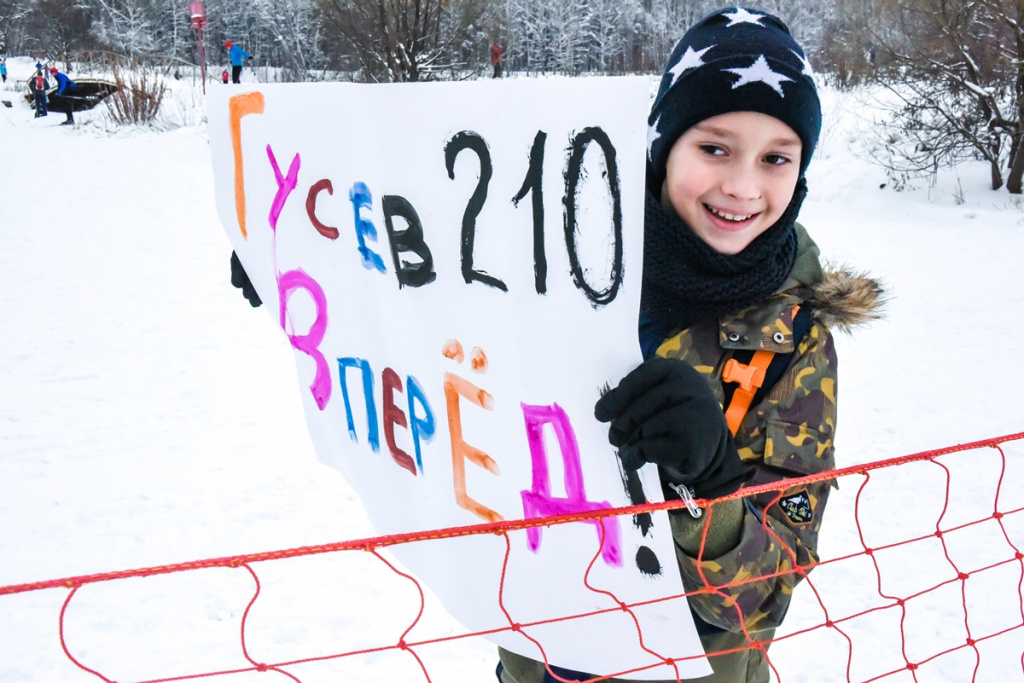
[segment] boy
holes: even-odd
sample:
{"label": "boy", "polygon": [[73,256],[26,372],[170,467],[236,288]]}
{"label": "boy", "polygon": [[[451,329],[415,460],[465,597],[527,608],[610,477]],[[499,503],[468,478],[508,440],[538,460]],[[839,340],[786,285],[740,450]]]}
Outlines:
{"label": "boy", "polygon": [[[820,103],[806,57],[781,19],[738,7],[715,12],[691,27],[669,58],[649,119],[644,264],[639,333],[644,362],[596,402],[595,418],[609,424],[609,440],[627,471],[655,462],[667,497],[719,498],[751,486],[834,469],[836,360],[830,327],[847,328],[878,316],[883,297],[878,282],[845,272],[825,272],[819,263],[817,247],[795,220],[807,191],[804,175],[820,133]],[[718,590],[689,597],[689,605],[714,674],[696,680],[706,683],[767,683],[770,674],[765,650],[786,613],[795,583],[817,563],[817,537],[830,485],[826,482],[716,503],[698,519],[683,510],[670,513],[679,567],[688,593],[709,585]],[[560,680],[588,680],[606,672],[569,672],[501,649],[497,675],[501,683],[544,683]]]}

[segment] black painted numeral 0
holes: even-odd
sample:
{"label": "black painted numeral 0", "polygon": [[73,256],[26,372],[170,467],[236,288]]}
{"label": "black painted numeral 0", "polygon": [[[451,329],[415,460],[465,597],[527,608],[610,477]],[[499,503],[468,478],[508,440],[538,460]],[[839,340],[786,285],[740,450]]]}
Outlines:
{"label": "black painted numeral 0", "polygon": [[[595,307],[606,305],[615,299],[623,278],[622,208],[615,148],[606,133],[599,127],[588,127],[572,138],[565,172],[564,221],[564,234],[573,282]],[[588,282],[578,254],[578,234],[577,215],[584,154],[591,143],[596,143],[603,154],[609,193],[611,197],[614,247],[610,284],[606,288],[598,290]],[[454,180],[454,163],[460,152],[468,148],[477,156],[480,166],[480,178],[463,214],[461,233],[461,260],[462,274],[466,283],[478,281],[506,292],[508,287],[502,280],[474,268],[474,253],[476,222],[486,200],[488,184],[494,172],[487,143],[479,134],[471,131],[462,131],[453,136],[445,146],[445,160],[449,178]],[[521,187],[511,201],[517,207],[527,194],[531,194],[535,287],[538,294],[546,293],[547,264],[544,240],[543,161],[547,133],[538,130],[530,150],[528,168]]]}
{"label": "black painted numeral 0", "polygon": [[[606,133],[600,127],[588,127],[572,138],[565,176],[566,183],[564,222],[564,231],[573,280],[577,287],[581,289],[594,306],[605,305],[613,301],[622,282],[623,274],[622,210],[615,149]],[[583,157],[588,145],[596,142],[603,152],[608,186],[612,201],[612,219],[614,235],[614,251],[610,285],[602,290],[597,290],[588,283],[578,255],[577,244],[578,229],[577,223],[578,197],[580,186]]]}

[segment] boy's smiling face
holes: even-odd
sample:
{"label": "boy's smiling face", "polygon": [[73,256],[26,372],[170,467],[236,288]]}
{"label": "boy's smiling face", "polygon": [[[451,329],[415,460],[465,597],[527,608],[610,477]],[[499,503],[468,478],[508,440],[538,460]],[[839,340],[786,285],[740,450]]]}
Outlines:
{"label": "boy's smiling face", "polygon": [[779,119],[756,112],[739,111],[710,117],[688,129],[674,144],[668,156],[664,190],[673,208],[700,238],[719,253],[737,254],[775,223],[782,215],[792,199],[799,176],[802,143],[796,133]]}

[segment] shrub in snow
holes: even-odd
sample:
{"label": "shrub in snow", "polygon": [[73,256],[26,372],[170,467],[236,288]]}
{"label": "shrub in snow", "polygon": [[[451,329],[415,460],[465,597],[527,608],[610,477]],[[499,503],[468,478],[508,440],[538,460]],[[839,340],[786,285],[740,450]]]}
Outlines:
{"label": "shrub in snow", "polygon": [[130,70],[124,71],[117,63],[111,63],[112,77],[119,89],[104,100],[113,121],[122,125],[130,125],[149,124],[155,120],[168,89],[161,77],[143,66],[135,65]]}

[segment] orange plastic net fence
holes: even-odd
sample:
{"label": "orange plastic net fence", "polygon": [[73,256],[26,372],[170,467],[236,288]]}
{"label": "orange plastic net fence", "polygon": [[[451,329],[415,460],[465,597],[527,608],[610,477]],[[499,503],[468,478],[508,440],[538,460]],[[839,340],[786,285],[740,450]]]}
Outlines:
{"label": "orange plastic net fence", "polygon": [[[386,556],[386,547],[407,543],[432,543],[443,553],[445,544],[471,535],[490,534],[503,542],[507,559],[514,534],[531,528],[683,507],[678,501],[543,518],[436,530],[4,586],[0,586],[0,597],[51,592],[59,606],[56,637],[69,664],[101,681],[151,683],[224,677],[234,681],[271,672],[288,680],[452,680],[460,649],[472,648],[478,672],[494,666],[493,646],[480,647],[479,636],[536,625],[516,623],[502,598],[504,576],[494,577],[495,599],[508,620],[485,632],[468,632],[429,614],[434,600],[428,590]],[[767,644],[748,636],[746,647],[765,648],[774,681],[1024,681],[1024,529],[1023,459],[1008,457],[1003,447],[1024,438],[1020,433],[742,490],[727,499],[774,492],[777,496],[810,483],[835,479],[843,495],[833,495],[819,549],[823,558],[809,575],[793,561],[791,571],[804,575],[784,625]],[[182,651],[181,642],[206,643],[209,651],[231,631],[235,645],[220,667],[202,653]],[[171,655],[137,651],[135,640],[150,630]],[[169,575],[180,578],[171,589],[153,578]],[[635,608],[611,595],[614,611]],[[775,578],[739,577],[734,585]],[[685,595],[722,589],[708,584]],[[323,601],[335,606],[324,621]],[[5,652],[0,657],[13,660],[25,653]],[[589,616],[567,614],[553,622]]]}

